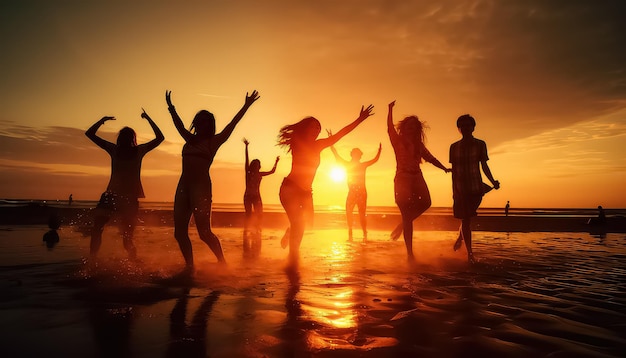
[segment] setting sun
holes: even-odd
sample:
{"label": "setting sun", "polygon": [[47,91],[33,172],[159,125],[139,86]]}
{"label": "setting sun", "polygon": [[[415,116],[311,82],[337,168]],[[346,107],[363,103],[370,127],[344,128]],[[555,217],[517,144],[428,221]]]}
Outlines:
{"label": "setting sun", "polygon": [[334,166],[331,170],[330,169],[329,176],[334,182],[342,182],[346,179],[346,174],[345,169],[339,166]]}

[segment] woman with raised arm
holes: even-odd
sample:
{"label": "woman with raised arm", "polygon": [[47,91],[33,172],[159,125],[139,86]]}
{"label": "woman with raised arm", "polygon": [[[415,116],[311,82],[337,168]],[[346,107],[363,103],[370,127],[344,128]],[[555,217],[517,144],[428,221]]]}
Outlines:
{"label": "woman with raised arm", "polygon": [[424,129],[425,125],[417,116],[409,116],[398,123],[396,132],[393,122],[393,108],[396,101],[392,101],[388,107],[387,130],[396,158],[396,174],[394,180],[394,191],[395,201],[401,213],[402,223],[392,232],[392,239],[397,239],[403,230],[408,259],[413,260],[412,240],[413,236],[413,221],[431,206],[431,200],[428,188],[421,171],[420,165],[423,159],[448,173],[452,170],[447,168],[429,152],[424,143],[425,139]]}
{"label": "woman with raised arm", "polygon": [[279,196],[282,205],[288,217],[290,225],[281,242],[282,247],[289,247],[289,267],[297,266],[301,241],[303,236],[307,219],[312,219],[313,212],[312,185],[317,169],[320,163],[320,154],[323,149],[331,146],[354,129],[367,118],[372,115],[373,106],[369,104],[367,108],[362,107],[358,118],[343,128],[338,132],[325,138],[317,139],[321,129],[320,121],[313,117],[307,117],[296,123],[282,127],[278,136],[278,145],[285,147],[292,153],[292,162],[291,171],[281,184]]}
{"label": "woman with raised arm", "polygon": [[119,216],[120,229],[122,232],[123,244],[131,259],[136,258],[136,249],[133,243],[133,235],[138,213],[138,198],[145,198],[140,176],[142,160],[145,154],[154,149],[164,140],[163,133],[143,109],[141,117],[147,120],[154,132],[156,138],[145,144],[137,145],[135,131],[129,127],[125,127],[120,130],[115,144],[107,141],[96,134],[99,128],[106,122],[110,120],[115,120],[115,117],[105,116],[90,127],[85,134],[91,140],[111,156],[111,170],[110,179],[106,190],[101,196],[94,213],[94,221],[91,233],[90,252],[92,258],[96,256],[101,245],[101,238],[104,227],[114,213]]}
{"label": "woman with raised arm", "polygon": [[360,162],[363,152],[358,148],[353,148],[350,153],[351,157],[350,161],[346,160],[341,157],[332,145],[330,148],[336,160],[346,169],[347,175],[347,180],[349,189],[346,201],[346,216],[348,227],[349,240],[353,241],[353,210],[356,204],[363,235],[363,241],[367,241],[367,220],[366,216],[367,200],[366,177],[366,169],[378,161],[380,157],[383,144],[379,144],[378,152],[374,158],[364,162]]}
{"label": "woman with raised arm", "polygon": [[254,214],[254,216],[256,223],[256,229],[257,233],[261,232],[262,227],[263,205],[260,193],[260,185],[263,177],[275,173],[280,157],[277,156],[271,171],[260,171],[261,163],[259,159],[249,160],[249,150],[248,152],[249,141],[244,138],[243,141],[245,145],[245,180],[246,186],[244,196],[245,220],[244,229],[246,232]]}
{"label": "woman with raised arm", "polygon": [[259,97],[257,90],[246,94],[244,105],[225,128],[221,132],[216,134],[216,125],[214,115],[206,110],[199,111],[195,116],[189,130],[186,129],[171,100],[171,91],[166,91],[166,101],[175,126],[179,133],[185,141],[182,151],[182,171],[176,191],[174,205],[174,217],[175,225],[174,234],[186,263],[186,267],[182,274],[192,274],[194,265],[193,253],[188,231],[190,218],[193,214],[200,239],[206,243],[215,255],[220,263],[226,263],[219,238],[212,232],[211,223],[212,185],[209,170],[217,151],[226,141],[249,108]]}

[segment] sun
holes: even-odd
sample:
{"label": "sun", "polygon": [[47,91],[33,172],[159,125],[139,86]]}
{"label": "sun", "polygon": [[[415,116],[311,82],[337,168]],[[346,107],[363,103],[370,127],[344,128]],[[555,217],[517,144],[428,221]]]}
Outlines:
{"label": "sun", "polygon": [[346,174],[345,169],[339,166],[333,166],[329,172],[329,176],[333,182],[342,182],[346,179]]}

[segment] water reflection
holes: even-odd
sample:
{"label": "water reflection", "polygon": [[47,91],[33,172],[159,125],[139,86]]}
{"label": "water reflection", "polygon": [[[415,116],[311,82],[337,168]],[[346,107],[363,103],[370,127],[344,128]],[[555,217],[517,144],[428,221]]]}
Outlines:
{"label": "water reflection", "polygon": [[186,322],[187,310],[190,298],[189,293],[189,288],[185,288],[182,294],[178,299],[170,315],[170,344],[167,351],[167,357],[205,357],[207,354],[207,348],[208,344],[207,337],[207,329],[208,319],[214,305],[218,300],[220,293],[216,291],[210,292],[203,300],[197,309],[189,324]]}

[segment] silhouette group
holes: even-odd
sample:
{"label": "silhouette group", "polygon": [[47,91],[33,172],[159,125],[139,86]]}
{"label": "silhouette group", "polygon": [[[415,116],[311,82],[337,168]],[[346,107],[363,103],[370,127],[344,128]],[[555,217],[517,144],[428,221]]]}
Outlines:
{"label": "silhouette group", "polygon": [[[493,177],[487,164],[488,156],[485,142],[472,136],[477,121],[469,115],[459,116],[456,126],[463,137],[450,146],[449,160],[450,168],[443,165],[425,146],[427,124],[414,115],[408,116],[394,124],[393,117],[394,101],[388,104],[387,126],[388,134],[396,159],[396,172],[393,180],[395,201],[401,214],[401,221],[390,235],[395,240],[403,233],[408,259],[413,260],[413,221],[431,206],[430,192],[421,170],[421,161],[426,161],[452,175],[454,217],[462,220],[458,238],[454,245],[455,251],[465,242],[469,262],[474,262],[470,224],[488,187],[482,180],[481,170],[496,190],[501,185]],[[322,150],[330,148],[337,162],[346,168],[348,189],[345,207],[349,240],[353,240],[353,210],[356,205],[363,234],[363,242],[367,240],[366,208],[367,204],[366,169],[378,161],[382,150],[381,142],[374,158],[361,162],[363,152],[358,148],[352,148],[350,160],[343,159],[333,146],[373,114],[374,105],[361,106],[357,117],[335,133],[328,131],[328,136],[319,138],[322,127],[319,120],[312,116],[279,128],[277,144],[292,155],[291,167],[287,176],[283,179],[278,195],[289,222],[280,245],[288,250],[288,267],[297,267],[300,255],[299,251],[305,230],[313,218],[313,203],[312,186],[319,165]],[[172,101],[171,91],[166,91],[165,99],[175,127],[185,142],[182,149],[182,168],[174,199],[174,236],[185,262],[184,275],[191,275],[194,271],[193,249],[189,235],[189,225],[192,215],[200,239],[208,246],[221,264],[226,262],[220,240],[211,229],[212,184],[209,169],[219,149],[229,138],[248,110],[260,97],[256,90],[246,94],[243,106],[221,132],[217,132],[214,114],[206,110],[200,110],[193,119],[190,128],[186,128]],[[163,142],[165,136],[144,110],[140,116],[147,120],[154,132],[155,138],[147,143],[137,145],[135,131],[127,126],[118,131],[117,143],[108,142],[95,134],[101,126],[116,117],[106,116],[95,123],[86,131],[86,136],[111,156],[110,180],[95,209],[91,234],[91,255],[95,258],[100,247],[103,228],[115,213],[118,217],[124,245],[131,259],[137,258],[133,239],[133,232],[137,221],[138,199],[144,197],[140,174],[143,156]],[[261,171],[261,162],[257,158],[250,161],[248,140],[244,138],[245,152],[244,234],[252,232],[259,237],[263,226],[263,203],[260,192],[262,177],[275,173],[280,157],[277,157],[270,171]]]}

